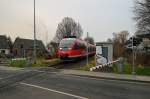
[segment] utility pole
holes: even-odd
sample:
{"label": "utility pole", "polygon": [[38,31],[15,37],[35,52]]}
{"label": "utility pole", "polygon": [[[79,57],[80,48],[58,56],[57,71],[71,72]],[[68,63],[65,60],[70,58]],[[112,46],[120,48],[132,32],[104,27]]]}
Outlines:
{"label": "utility pole", "polygon": [[48,43],[48,29],[46,32],[46,38],[44,39],[46,39],[45,43],[47,47]]}
{"label": "utility pole", "polygon": [[34,57],[34,61],[36,58],[36,23],[35,10],[35,0],[34,1],[34,51],[33,53]]}
{"label": "utility pole", "polygon": [[86,65],[87,64],[88,66],[88,59],[89,61],[88,56],[88,44],[89,46],[88,41],[89,33],[87,31],[87,53],[86,51],[87,55],[87,59],[86,57],[87,61]]}
{"label": "utility pole", "polygon": [[132,36],[132,73],[134,76],[135,72],[135,63],[134,58],[135,60],[134,49],[134,36]]}

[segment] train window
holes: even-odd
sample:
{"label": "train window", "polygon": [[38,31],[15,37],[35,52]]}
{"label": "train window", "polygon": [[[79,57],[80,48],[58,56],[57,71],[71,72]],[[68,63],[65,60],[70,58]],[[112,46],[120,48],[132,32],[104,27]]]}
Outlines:
{"label": "train window", "polygon": [[83,44],[85,43],[81,43],[81,48],[84,49],[87,47]]}
{"label": "train window", "polygon": [[73,40],[62,40],[60,43],[60,47],[68,47],[66,48],[70,47],[73,42]]}
{"label": "train window", "polygon": [[81,47],[82,46],[78,43],[75,43],[74,49],[80,49]]}
{"label": "train window", "polygon": [[85,49],[87,48],[85,44],[86,43],[82,43],[82,49],[86,50]]}

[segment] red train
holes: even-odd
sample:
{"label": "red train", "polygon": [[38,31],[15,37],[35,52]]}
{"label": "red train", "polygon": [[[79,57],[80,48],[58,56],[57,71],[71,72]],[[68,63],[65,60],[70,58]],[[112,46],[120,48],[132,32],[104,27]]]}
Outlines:
{"label": "red train", "polygon": [[88,55],[95,55],[96,51],[96,46],[88,43],[82,40],[74,38],[65,38],[63,39],[62,39],[59,45],[59,48],[57,54],[59,58],[64,60],[67,59],[72,59],[76,58],[85,57],[87,54],[87,45],[88,47]]}

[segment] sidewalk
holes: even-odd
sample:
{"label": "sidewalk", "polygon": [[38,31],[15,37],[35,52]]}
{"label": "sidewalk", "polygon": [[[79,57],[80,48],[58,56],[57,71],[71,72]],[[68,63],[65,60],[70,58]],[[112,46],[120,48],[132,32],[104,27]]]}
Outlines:
{"label": "sidewalk", "polygon": [[133,75],[119,74],[109,73],[95,72],[86,71],[74,70],[62,70],[61,73],[66,74],[74,75],[79,76],[89,77],[96,78],[101,78],[106,79],[117,80],[130,81],[143,82],[150,83],[150,76],[141,76]]}
{"label": "sidewalk", "polygon": [[21,70],[21,68],[14,67],[4,66],[0,66],[0,70]]}

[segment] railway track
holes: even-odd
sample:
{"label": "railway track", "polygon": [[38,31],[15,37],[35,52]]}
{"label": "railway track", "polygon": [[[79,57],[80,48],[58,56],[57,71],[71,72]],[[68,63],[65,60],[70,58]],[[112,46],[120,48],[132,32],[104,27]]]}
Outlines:
{"label": "railway track", "polygon": [[86,63],[86,59],[83,58],[83,59],[78,60],[80,59],[76,60],[70,61],[62,61],[57,64],[55,64],[48,67],[52,67],[56,69],[72,69],[77,67],[84,66]]}

